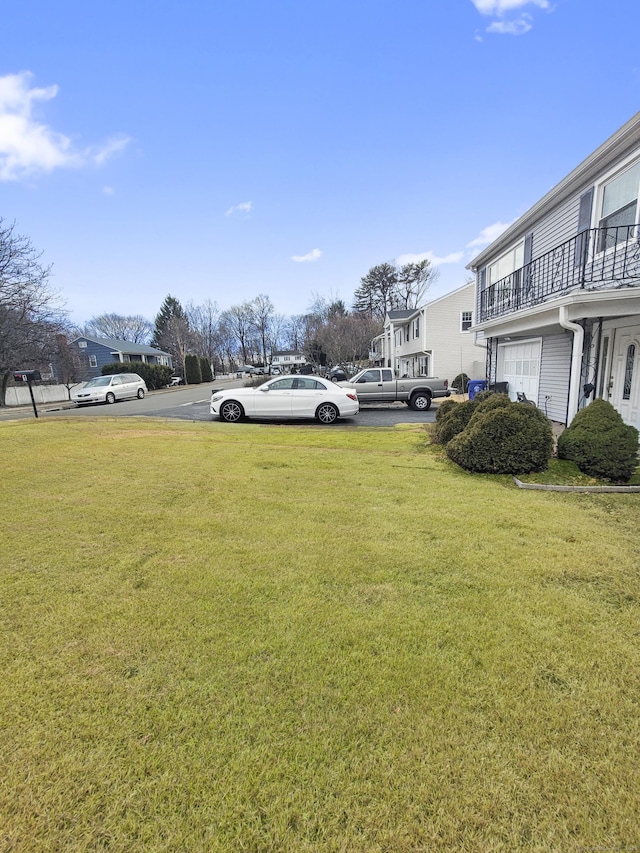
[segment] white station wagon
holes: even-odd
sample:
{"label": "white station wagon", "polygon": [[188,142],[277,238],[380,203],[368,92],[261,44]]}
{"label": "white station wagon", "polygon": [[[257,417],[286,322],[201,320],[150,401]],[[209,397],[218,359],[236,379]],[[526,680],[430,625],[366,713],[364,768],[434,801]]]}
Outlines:
{"label": "white station wagon", "polygon": [[114,403],[118,400],[134,398],[143,399],[148,389],[143,379],[137,374],[122,374],[107,375],[93,378],[72,393],[72,399],[78,406],[96,403]]}

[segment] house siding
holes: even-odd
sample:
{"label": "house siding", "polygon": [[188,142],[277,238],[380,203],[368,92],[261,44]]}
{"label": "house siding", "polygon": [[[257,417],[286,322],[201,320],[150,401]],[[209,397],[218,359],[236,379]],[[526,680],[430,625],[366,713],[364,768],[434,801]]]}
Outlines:
{"label": "house siding", "polygon": [[572,335],[568,332],[563,334],[544,337],[542,341],[539,385],[538,404],[551,420],[564,423],[567,415],[569,378],[572,352]]}
{"label": "house siding", "polygon": [[484,378],[485,370],[485,354],[484,347],[475,345],[475,334],[470,331],[462,332],[460,328],[461,316],[462,311],[473,311],[474,299],[474,284],[469,285],[426,307],[426,337],[428,348],[432,352],[431,371],[432,375],[451,381],[460,373],[465,373],[471,378]]}

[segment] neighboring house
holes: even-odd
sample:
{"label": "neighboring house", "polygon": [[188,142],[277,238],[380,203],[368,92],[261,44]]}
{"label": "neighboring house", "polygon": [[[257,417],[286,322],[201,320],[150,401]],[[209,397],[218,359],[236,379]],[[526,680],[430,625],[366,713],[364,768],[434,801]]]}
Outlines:
{"label": "neighboring house", "polygon": [[101,369],[103,365],[114,362],[141,362],[172,367],[172,359],[170,354],[149,346],[113,339],[81,336],[71,341],[71,346],[76,346],[87,361],[89,379],[101,375]]}
{"label": "neighboring house", "polygon": [[278,367],[283,372],[290,373],[294,367],[297,373],[303,365],[308,364],[306,359],[299,350],[284,350],[272,352],[271,363],[272,367]]}
{"label": "neighboring house", "polygon": [[372,341],[371,359],[376,365],[392,367],[398,376],[434,376],[451,381],[460,373],[465,373],[471,378],[483,378],[485,373],[484,344],[478,346],[472,331],[475,284],[471,282],[419,308],[408,310],[392,310],[387,313],[383,333]]}
{"label": "neighboring house", "polygon": [[568,425],[578,410],[596,396],[610,401],[628,424],[640,427],[640,240],[639,230],[640,166],[640,114],[639,112],[473,260],[469,267],[476,273],[477,291],[475,330],[484,335],[487,343],[487,377],[490,382],[507,381],[512,399],[521,390],[553,419]]}

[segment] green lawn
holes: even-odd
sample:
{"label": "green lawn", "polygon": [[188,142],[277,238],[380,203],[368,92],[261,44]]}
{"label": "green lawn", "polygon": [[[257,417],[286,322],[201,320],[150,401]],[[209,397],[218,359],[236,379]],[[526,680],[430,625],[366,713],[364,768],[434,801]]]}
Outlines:
{"label": "green lawn", "polygon": [[640,496],[520,492],[507,477],[468,476],[428,446],[422,429],[371,429],[204,424],[108,418],[1,423],[3,466],[0,523],[0,851],[210,851],[403,853],[407,851],[640,850]]}

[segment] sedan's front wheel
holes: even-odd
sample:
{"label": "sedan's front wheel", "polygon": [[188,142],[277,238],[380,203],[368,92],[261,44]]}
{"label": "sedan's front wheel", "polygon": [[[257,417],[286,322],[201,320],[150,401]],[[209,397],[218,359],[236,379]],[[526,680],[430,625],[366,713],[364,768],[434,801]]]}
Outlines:
{"label": "sedan's front wheel", "polygon": [[235,401],[231,400],[223,403],[220,409],[220,417],[225,421],[231,423],[238,422],[243,417],[244,413],[241,405]]}
{"label": "sedan's front wheel", "polygon": [[336,421],[339,415],[338,409],[332,403],[325,403],[318,408],[316,414],[317,419],[322,423],[327,425],[332,424]]}
{"label": "sedan's front wheel", "polygon": [[105,400],[107,404],[111,404],[115,403],[116,399],[114,394],[112,392],[108,392],[106,395]]}

